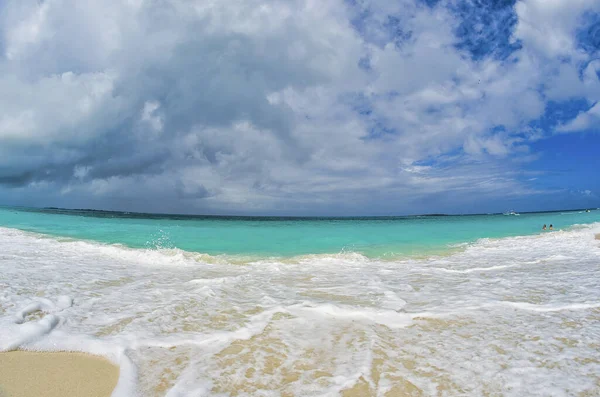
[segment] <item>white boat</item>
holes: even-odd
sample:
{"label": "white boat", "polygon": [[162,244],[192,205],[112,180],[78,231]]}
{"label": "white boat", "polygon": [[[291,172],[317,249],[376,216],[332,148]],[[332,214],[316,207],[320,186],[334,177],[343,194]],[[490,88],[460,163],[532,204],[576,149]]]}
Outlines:
{"label": "white boat", "polygon": [[519,216],[520,214],[515,212],[514,210],[509,210],[511,211],[504,212],[503,215],[507,215],[508,216],[512,215],[515,216]]}

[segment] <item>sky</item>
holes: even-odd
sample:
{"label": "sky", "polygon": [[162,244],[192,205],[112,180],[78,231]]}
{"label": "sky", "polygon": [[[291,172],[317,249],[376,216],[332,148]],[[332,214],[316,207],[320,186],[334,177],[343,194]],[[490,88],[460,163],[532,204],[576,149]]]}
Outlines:
{"label": "sky", "polygon": [[0,204],[173,213],[273,215],[390,215],[432,213],[475,213],[600,207],[600,0],[87,0],[0,0]]}

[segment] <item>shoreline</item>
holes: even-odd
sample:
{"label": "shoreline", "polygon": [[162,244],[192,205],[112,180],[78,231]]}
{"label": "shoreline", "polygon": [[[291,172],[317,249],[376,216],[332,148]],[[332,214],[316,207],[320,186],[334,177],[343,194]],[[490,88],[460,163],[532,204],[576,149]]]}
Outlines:
{"label": "shoreline", "polygon": [[116,386],[119,378],[119,367],[103,357],[79,352],[40,352],[17,350],[8,352],[0,352],[0,397],[34,397],[38,396],[55,397],[110,397]]}

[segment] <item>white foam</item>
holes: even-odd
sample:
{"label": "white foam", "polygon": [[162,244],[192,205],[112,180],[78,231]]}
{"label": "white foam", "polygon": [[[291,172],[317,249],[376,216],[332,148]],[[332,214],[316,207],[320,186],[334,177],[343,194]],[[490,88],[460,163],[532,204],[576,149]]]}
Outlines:
{"label": "white foam", "polygon": [[352,309],[330,304],[314,305],[309,302],[306,302],[299,306],[295,306],[289,307],[286,311],[296,316],[315,319],[322,316],[327,316],[336,319],[341,319],[355,321],[363,321],[369,323],[373,323],[387,326],[391,328],[401,328],[411,324],[411,318],[405,314],[401,314],[394,310],[385,310],[365,308]]}
{"label": "white foam", "polygon": [[588,310],[589,309],[600,308],[600,302],[592,303],[578,303],[563,305],[537,305],[525,302],[503,302],[503,304],[512,307],[523,310],[526,310],[543,313],[551,312],[568,311]]}
{"label": "white foam", "polygon": [[59,317],[52,315],[48,315],[38,321],[34,321],[12,327],[8,326],[4,327],[5,332],[0,340],[0,351],[9,351],[14,350],[22,346],[41,338],[45,335],[49,333],[58,325],[60,321]]}
{"label": "white foam", "polygon": [[597,312],[600,307],[600,245],[593,235],[600,232],[600,224],[535,236],[480,240],[449,256],[389,261],[370,260],[360,254],[312,255],[283,260],[275,258],[249,261],[244,266],[232,265],[227,257],[214,257],[175,250],[138,250],[78,241],[62,241],[9,229],[0,229],[0,350],[26,349],[82,351],[105,356],[120,366],[121,374],[114,396],[145,395],[162,383],[168,396],[247,395],[339,395],[342,390],[365,383],[373,396],[399,392],[393,388],[409,382],[425,395],[435,395],[445,389],[449,395],[573,395],[600,392],[590,375],[600,373],[595,342],[600,332]]}

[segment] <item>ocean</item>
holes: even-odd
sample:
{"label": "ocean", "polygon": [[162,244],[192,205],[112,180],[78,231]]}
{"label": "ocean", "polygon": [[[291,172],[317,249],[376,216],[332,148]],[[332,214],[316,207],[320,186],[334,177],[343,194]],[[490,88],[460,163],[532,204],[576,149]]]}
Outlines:
{"label": "ocean", "polygon": [[[381,218],[260,218],[180,216],[0,207],[0,351],[17,349],[82,351],[102,355],[120,365],[121,375],[113,396],[600,396],[600,260],[600,210],[501,215],[395,217]],[[553,224],[555,231],[541,231],[542,224]]]}

